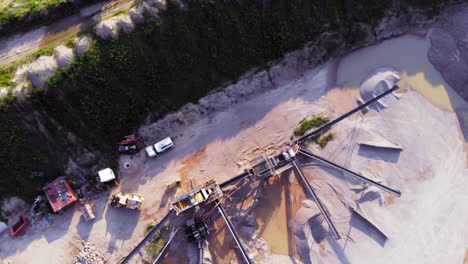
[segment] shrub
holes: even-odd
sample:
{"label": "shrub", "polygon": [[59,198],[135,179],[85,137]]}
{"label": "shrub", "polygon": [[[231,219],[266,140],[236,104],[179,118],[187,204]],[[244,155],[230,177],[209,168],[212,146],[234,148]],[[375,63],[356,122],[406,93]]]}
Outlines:
{"label": "shrub", "polygon": [[310,118],[307,118],[303,120],[299,123],[299,126],[294,129],[294,135],[299,136],[301,136],[305,134],[305,132],[312,128],[316,127],[320,127],[322,125],[328,122],[329,122],[329,118],[320,115],[316,115]]}
{"label": "shrub", "polygon": [[321,148],[324,148],[328,143],[328,142],[333,140],[334,138],[334,137],[333,133],[330,133],[325,136],[321,138],[316,141],[317,143],[318,144],[319,144]]}

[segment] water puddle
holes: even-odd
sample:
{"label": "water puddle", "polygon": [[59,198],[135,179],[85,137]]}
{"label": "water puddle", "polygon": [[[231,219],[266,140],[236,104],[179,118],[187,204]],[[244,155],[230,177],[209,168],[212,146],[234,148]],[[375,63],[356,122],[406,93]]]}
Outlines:
{"label": "water puddle", "polygon": [[370,73],[377,68],[382,67],[390,67],[395,69],[400,72],[401,79],[399,83],[400,88],[404,89],[409,86],[418,92],[435,105],[443,110],[452,111],[461,106],[466,106],[466,102],[447,84],[441,75],[430,62],[427,56],[428,51],[430,47],[430,41],[427,37],[425,38],[407,34],[403,36],[385,41],[379,44],[360,49],[342,58],[339,63],[337,75],[337,84],[346,87],[354,88],[359,87],[360,83]]}

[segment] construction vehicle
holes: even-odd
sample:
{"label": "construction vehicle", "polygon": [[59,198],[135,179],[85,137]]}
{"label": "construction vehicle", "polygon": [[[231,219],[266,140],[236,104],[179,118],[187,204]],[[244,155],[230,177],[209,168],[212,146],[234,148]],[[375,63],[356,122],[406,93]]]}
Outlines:
{"label": "construction vehicle", "polygon": [[210,203],[214,201],[223,196],[223,192],[215,180],[209,180],[204,184],[176,198],[171,207],[176,211],[177,215],[191,208],[195,207],[200,204],[204,204],[205,205]]}
{"label": "construction vehicle", "polygon": [[123,207],[131,209],[135,209],[140,210],[144,201],[144,199],[142,196],[134,194],[127,194],[120,192],[113,194],[110,200],[110,205],[117,208],[119,207]]}
{"label": "construction vehicle", "polygon": [[85,198],[81,198],[79,201],[81,205],[80,206],[80,210],[86,222],[90,221],[96,218],[94,214],[93,209],[94,206],[89,203]]}
{"label": "construction vehicle", "polygon": [[174,145],[170,137],[168,137],[156,143],[145,148],[148,157],[155,157],[156,155],[161,153],[170,148],[174,146]]}

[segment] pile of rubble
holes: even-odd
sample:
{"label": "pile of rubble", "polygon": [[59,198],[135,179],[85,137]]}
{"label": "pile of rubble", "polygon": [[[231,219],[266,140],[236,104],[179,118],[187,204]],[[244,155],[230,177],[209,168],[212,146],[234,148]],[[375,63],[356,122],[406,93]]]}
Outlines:
{"label": "pile of rubble", "polygon": [[76,259],[75,264],[102,264],[107,263],[104,257],[96,250],[94,246],[93,246],[89,243],[83,240],[82,243],[82,249],[79,253]]}

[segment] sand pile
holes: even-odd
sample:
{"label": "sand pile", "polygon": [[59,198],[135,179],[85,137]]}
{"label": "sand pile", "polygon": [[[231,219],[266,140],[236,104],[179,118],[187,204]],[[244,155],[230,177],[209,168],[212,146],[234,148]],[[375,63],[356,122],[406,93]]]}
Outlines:
{"label": "sand pile", "polygon": [[41,56],[36,60],[29,64],[21,66],[18,70],[15,77],[15,82],[20,83],[25,81],[25,75],[27,78],[32,83],[34,87],[43,87],[46,85],[46,81],[56,70],[58,66],[57,62],[53,56]]}
{"label": "sand pile", "polygon": [[118,29],[119,29],[117,25],[118,19],[115,19],[115,17],[112,18],[107,20],[102,21],[96,25],[95,30],[96,34],[103,39],[108,39],[112,38],[116,39],[118,36]]}
{"label": "sand pile", "polygon": [[75,38],[74,43],[75,49],[77,54],[80,55],[84,54],[85,51],[90,47],[92,39],[88,36],[87,35],[83,36]]}
{"label": "sand pile", "polygon": [[8,95],[8,88],[4,87],[0,87],[0,98],[2,98]]}
{"label": "sand pile", "polygon": [[83,240],[82,243],[82,249],[79,253],[76,259],[75,264],[102,264],[107,263],[104,257],[97,251],[95,246],[93,246],[89,243]]}
{"label": "sand pile", "polygon": [[71,63],[75,58],[75,56],[72,49],[67,47],[64,45],[60,45],[54,49],[54,57],[59,67],[66,67],[71,64]]}
{"label": "sand pile", "polygon": [[[159,18],[158,12],[159,12],[157,8],[149,5],[147,2],[142,2],[142,3],[130,9],[128,13],[134,23],[141,23],[146,19],[153,20]],[[161,4],[158,4],[154,3],[155,6],[159,6]],[[165,4],[164,7],[165,9]]]}
{"label": "sand pile", "polygon": [[[363,101],[368,101],[391,88],[400,80],[400,78],[397,71],[391,68],[383,67],[375,70],[368,75],[360,85],[360,94]],[[381,99],[372,105],[370,106],[376,110],[381,110],[388,107],[388,104],[395,100],[390,95]]]}

